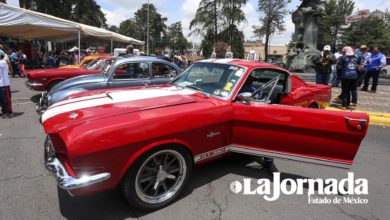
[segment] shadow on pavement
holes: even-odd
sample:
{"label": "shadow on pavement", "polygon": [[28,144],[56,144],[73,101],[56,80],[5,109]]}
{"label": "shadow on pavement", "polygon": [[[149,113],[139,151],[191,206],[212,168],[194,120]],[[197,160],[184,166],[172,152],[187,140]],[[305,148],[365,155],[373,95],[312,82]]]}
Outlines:
{"label": "shadow on pavement", "polygon": [[[100,193],[88,196],[76,197],[72,197],[65,191],[58,188],[59,203],[62,216],[68,219],[114,219],[137,218],[147,215],[152,212],[141,212],[133,209],[128,206],[124,198],[119,190],[114,190]],[[250,178],[257,179],[263,178],[268,179],[272,182],[273,175],[266,169],[265,169],[260,165],[253,166],[256,157],[241,155],[232,155],[227,157],[195,168],[188,187],[182,192],[182,196],[178,198],[178,202],[183,198],[191,194],[194,189],[201,187],[212,182],[213,181],[229,174],[233,174]],[[281,180],[288,178],[292,179],[303,178],[308,178],[288,173],[281,173]],[[273,166],[271,172],[278,172],[275,166]],[[251,167],[247,165],[251,163]],[[303,188],[307,188],[306,184]]]}
{"label": "shadow on pavement", "polygon": [[30,100],[35,103],[38,103],[40,98],[42,97],[41,94],[37,94],[33,96],[32,96]]}

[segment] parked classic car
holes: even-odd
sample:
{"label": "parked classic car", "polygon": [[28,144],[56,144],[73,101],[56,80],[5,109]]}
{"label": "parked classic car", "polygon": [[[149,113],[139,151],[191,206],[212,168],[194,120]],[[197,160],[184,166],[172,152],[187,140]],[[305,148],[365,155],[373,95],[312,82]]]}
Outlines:
{"label": "parked classic car", "polygon": [[67,65],[59,67],[60,68],[84,68],[89,65],[89,63],[99,58],[108,58],[112,57],[106,54],[98,54],[96,55],[85,56],[81,61],[80,64],[76,65]]}
{"label": "parked classic car", "polygon": [[181,73],[181,69],[175,65],[165,60],[156,57],[142,56],[133,56],[129,57],[120,57],[113,60],[112,64],[106,66],[105,70],[102,74],[98,74],[73,78],[60,83],[47,93],[43,93],[36,110],[40,113],[45,111],[47,107],[73,94],[85,91],[104,89],[108,89],[132,86],[149,85],[156,85],[168,83],[176,76]]}
{"label": "parked classic car", "polygon": [[288,159],[310,163],[345,168],[349,168],[367,131],[369,118],[365,113],[334,111],[279,105],[284,99],[289,100],[291,87],[287,84],[289,72],[266,63],[261,65],[253,61],[229,60],[218,60],[195,63],[174,80],[172,85],[152,86],[141,89],[116,90],[98,94],[94,93],[76,98],[61,101],[49,107],[42,117],[42,121],[47,138],[45,144],[45,167],[54,174],[60,187],[77,196],[113,189],[120,185],[126,199],[132,207],[145,210],[157,209],[166,206],[175,200],[189,181],[194,166],[234,153],[248,154],[263,157]]}
{"label": "parked classic car", "polygon": [[67,79],[79,76],[97,74],[102,72],[105,66],[105,62],[111,58],[109,57],[101,57],[94,60],[84,67],[76,68],[65,68],[43,69],[31,70],[27,72],[27,77],[26,86],[32,90],[39,91],[50,91],[54,86],[63,81]]}

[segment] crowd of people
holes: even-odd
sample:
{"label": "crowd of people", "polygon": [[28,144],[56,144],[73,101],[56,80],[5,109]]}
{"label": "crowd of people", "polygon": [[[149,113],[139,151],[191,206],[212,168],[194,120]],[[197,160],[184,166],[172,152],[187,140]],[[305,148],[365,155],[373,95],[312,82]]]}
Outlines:
{"label": "crowd of people", "polygon": [[[374,47],[371,54],[365,44],[356,49],[350,46],[346,46],[340,49],[338,53],[332,54],[330,45],[326,45],[320,55],[312,59],[316,67],[316,83],[321,84],[328,85],[330,81],[330,76],[333,71],[333,77],[330,84],[334,87],[338,87],[341,82],[341,94],[336,99],[336,101],[341,102],[342,109],[349,109],[352,107],[356,107],[358,102],[358,87],[362,91],[376,93],[377,89],[380,71],[386,64],[386,59],[385,55],[381,53],[379,47]],[[372,85],[370,91],[368,89],[372,77]]]}

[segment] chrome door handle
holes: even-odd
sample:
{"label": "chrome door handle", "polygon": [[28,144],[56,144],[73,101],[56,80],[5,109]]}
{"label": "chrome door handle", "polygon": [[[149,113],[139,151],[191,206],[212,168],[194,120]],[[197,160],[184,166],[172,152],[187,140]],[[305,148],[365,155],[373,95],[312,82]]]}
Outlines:
{"label": "chrome door handle", "polygon": [[362,130],[364,126],[368,125],[367,124],[367,120],[365,119],[358,119],[347,117],[345,117],[345,119],[347,122],[352,121],[356,122],[360,122],[360,124],[356,127],[360,130]]}

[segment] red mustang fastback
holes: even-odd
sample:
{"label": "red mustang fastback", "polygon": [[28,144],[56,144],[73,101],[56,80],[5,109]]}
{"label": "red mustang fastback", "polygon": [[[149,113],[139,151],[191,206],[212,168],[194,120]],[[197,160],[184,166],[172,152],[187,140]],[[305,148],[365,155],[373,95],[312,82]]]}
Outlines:
{"label": "red mustang fastback", "polygon": [[[45,160],[46,168],[54,173],[60,187],[75,195],[82,195],[112,189],[120,185],[130,205],[139,209],[149,210],[164,207],[175,200],[188,182],[193,166],[234,153],[247,154],[270,158],[280,158],[343,168],[349,168],[367,131],[369,118],[367,114],[359,113],[319,110],[294,106],[279,105],[299,100],[300,94],[294,94],[295,90],[319,89],[313,86],[302,86],[289,82],[293,76],[283,69],[267,64],[252,61],[232,60],[209,60],[194,64],[175,79],[171,86],[145,87],[141,89],[116,90],[92,94],[65,100],[52,105],[42,116],[42,121],[47,137],[45,144]],[[315,102],[318,106],[322,105],[320,100]],[[302,106],[309,106],[306,100]],[[327,91],[328,87],[319,87]]]}
{"label": "red mustang fastback", "polygon": [[96,74],[101,73],[104,67],[104,61],[111,58],[109,56],[102,56],[89,63],[86,67],[72,68],[63,68],[43,69],[31,70],[27,72],[27,76],[28,80],[25,82],[26,86],[32,90],[39,91],[49,91],[53,86],[66,79],[84,75]]}

